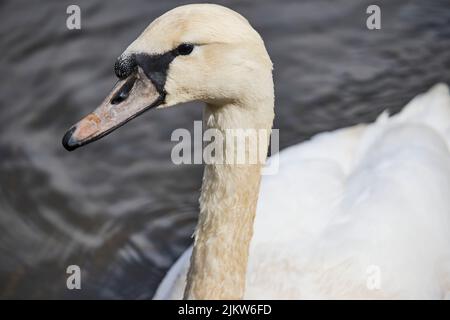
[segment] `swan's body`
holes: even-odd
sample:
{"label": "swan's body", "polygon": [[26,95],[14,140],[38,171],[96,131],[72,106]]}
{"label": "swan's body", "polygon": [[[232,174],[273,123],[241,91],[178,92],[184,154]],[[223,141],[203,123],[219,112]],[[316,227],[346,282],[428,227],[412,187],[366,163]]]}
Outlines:
{"label": "swan's body", "polygon": [[[226,164],[215,161],[206,163],[200,200],[200,212],[192,254],[189,249],[168,273],[155,298],[215,299],[264,298],[442,298],[447,294],[450,284],[450,151],[450,100],[447,87],[441,84],[425,95],[417,98],[400,114],[390,118],[383,114],[375,124],[354,127],[316,136],[310,141],[283,151],[280,156],[280,170],[276,175],[265,176],[260,187],[262,163]],[[224,7],[204,4],[178,7],[155,20],[125,51],[115,64],[116,73],[120,80],[111,93],[98,108],[71,128],[63,138],[64,147],[71,150],[100,138],[150,108],[162,108],[181,103],[197,100],[205,103],[204,121],[207,128],[222,133],[230,129],[251,129],[268,132],[272,127],[274,112],[272,65],[261,37],[242,16]],[[257,151],[265,153],[269,143],[266,137],[260,141],[257,148],[245,144],[245,154]],[[224,154],[235,156],[236,151],[229,147],[230,137],[224,136]]]}
{"label": "swan's body", "polygon": [[[390,117],[384,114],[373,124],[356,126],[318,135],[306,142],[290,147],[280,153],[280,174],[263,176],[254,227],[254,235],[251,243],[246,285],[245,299],[351,298],[439,298],[450,297],[450,96],[446,85],[438,85],[424,95],[419,96],[406,106],[400,114]],[[191,247],[179,259],[166,276],[155,295],[157,299],[182,299]]]}

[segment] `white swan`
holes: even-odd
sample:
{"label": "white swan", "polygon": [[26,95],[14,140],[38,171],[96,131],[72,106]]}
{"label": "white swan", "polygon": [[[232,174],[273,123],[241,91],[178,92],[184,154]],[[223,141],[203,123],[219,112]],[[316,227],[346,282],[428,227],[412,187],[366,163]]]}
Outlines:
{"label": "white swan", "polygon": [[[197,299],[242,298],[257,299],[348,298],[449,298],[450,294],[450,100],[448,87],[442,83],[411,101],[400,114],[390,117],[385,113],[373,124],[356,126],[318,135],[306,142],[280,152],[280,169],[278,174],[263,177],[260,190],[260,165],[206,165],[200,201],[200,216],[196,232],[193,256],[191,247],[182,255],[166,276],[155,295],[156,299],[180,298]],[[270,61],[261,39],[244,18],[221,5],[184,5],[170,11],[153,22],[127,49],[116,64],[116,73],[121,79],[108,98],[93,112],[68,131],[63,140],[64,146],[70,150],[97,139],[151,107],[163,107],[194,100],[206,102],[204,119],[208,127],[223,130],[230,128],[246,128],[271,129],[273,117],[273,87]]]}
{"label": "white swan", "polygon": [[[400,114],[390,117],[385,112],[373,124],[356,126],[316,135],[310,140],[280,152],[280,173],[272,176],[263,176],[254,227],[254,235],[251,243],[245,297],[249,299],[382,298],[450,298],[450,98],[447,86],[440,84],[411,101]],[[178,260],[169,271],[156,292],[154,299],[182,299],[192,246]]]}

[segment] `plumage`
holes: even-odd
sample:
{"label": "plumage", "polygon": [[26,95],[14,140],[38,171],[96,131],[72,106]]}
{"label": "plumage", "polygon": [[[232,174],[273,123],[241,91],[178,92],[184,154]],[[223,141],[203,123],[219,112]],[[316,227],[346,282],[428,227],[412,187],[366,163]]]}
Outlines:
{"label": "plumage", "polygon": [[[450,96],[446,84],[438,84],[426,93],[416,97],[398,114],[390,117],[384,112],[374,123],[355,126],[317,135],[307,141],[281,151],[279,155],[280,165],[279,174],[263,176],[260,191],[248,263],[245,299],[384,298],[450,298]],[[181,298],[191,251],[190,247],[170,270],[155,295],[156,299]],[[371,280],[380,281],[372,286]]]}

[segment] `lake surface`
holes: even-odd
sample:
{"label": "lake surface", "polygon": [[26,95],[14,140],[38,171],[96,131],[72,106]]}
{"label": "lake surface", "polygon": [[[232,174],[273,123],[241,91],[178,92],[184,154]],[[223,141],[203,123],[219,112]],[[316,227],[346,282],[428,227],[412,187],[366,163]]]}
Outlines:
{"label": "lake surface", "polygon": [[[114,61],[154,18],[184,1],[86,1],[76,0],[82,11],[82,30],[66,29],[66,8],[75,1],[2,1],[0,5],[0,65],[2,70],[0,93],[0,298],[111,298],[150,299],[159,282],[173,262],[190,243],[198,211],[198,199],[202,173],[202,165],[176,166],[170,161],[172,131],[178,128],[193,129],[193,121],[201,119],[202,107],[196,103],[160,111],[148,112],[101,141],[71,153],[66,152],[61,145],[61,137],[68,128],[100,103],[116,81],[113,70]],[[276,89],[276,128],[280,128],[280,144],[282,148],[301,142],[316,133],[372,120],[384,110],[399,111],[405,103],[437,82],[450,82],[450,2],[446,0],[416,1],[376,1],[381,6],[382,30],[369,31],[366,27],[366,8],[372,1],[333,0],[285,1],[241,1],[219,1],[243,14],[262,35],[273,60]],[[72,264],[80,265],[82,272],[82,290],[66,290],[66,267]]]}

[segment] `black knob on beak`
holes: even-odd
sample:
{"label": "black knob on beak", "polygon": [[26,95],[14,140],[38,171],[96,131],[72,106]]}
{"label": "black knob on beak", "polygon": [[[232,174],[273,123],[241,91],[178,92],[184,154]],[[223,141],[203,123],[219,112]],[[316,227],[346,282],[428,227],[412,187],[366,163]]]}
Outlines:
{"label": "black knob on beak", "polygon": [[126,78],[136,71],[137,67],[137,63],[136,60],[135,55],[125,55],[127,56],[122,56],[118,58],[114,66],[114,70],[117,77],[121,80]]}

